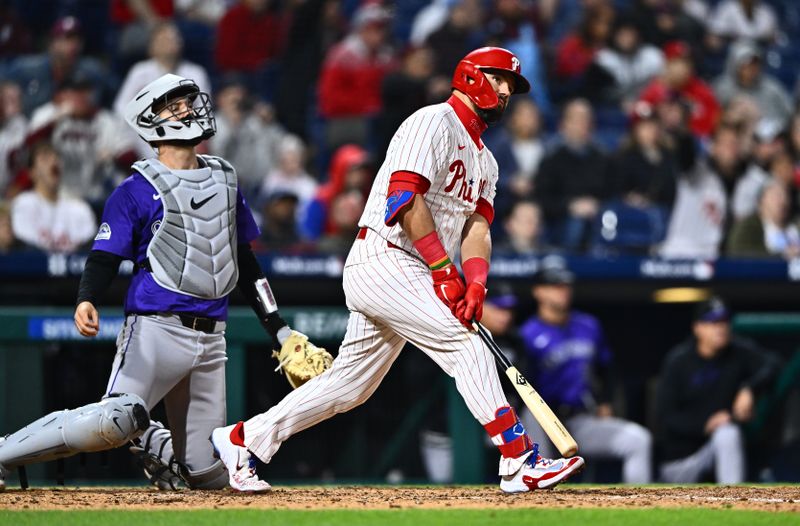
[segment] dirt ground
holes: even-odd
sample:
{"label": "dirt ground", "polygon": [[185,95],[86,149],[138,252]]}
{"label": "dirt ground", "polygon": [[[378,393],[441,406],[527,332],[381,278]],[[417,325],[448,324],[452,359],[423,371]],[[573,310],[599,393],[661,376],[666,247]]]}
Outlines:
{"label": "dirt ground", "polygon": [[260,495],[250,495],[224,491],[191,491],[163,492],[146,488],[91,488],[11,489],[0,493],[0,509],[152,509],[251,508],[274,509],[368,509],[422,508],[525,508],[530,507],[567,508],[584,507],[607,508],[694,507],[800,512],[800,487],[694,487],[600,488],[565,486],[554,490],[515,495],[504,495],[497,486],[482,487],[376,487],[351,486],[347,487],[281,487]]}

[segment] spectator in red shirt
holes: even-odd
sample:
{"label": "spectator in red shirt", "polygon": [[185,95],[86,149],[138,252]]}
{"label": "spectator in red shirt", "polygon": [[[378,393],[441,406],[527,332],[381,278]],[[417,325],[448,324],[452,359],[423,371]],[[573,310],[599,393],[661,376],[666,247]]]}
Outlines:
{"label": "spectator in red shirt", "polygon": [[614,10],[607,5],[601,4],[595,8],[586,10],[577,30],[569,34],[559,43],[556,53],[555,73],[560,80],[576,80],[584,74],[593,61],[596,53],[605,46],[611,35],[614,16]]}
{"label": "spectator in red shirt", "polygon": [[110,19],[118,27],[117,54],[115,60],[120,63],[116,65],[118,72],[123,76],[130,65],[137,61],[145,58],[151,31],[160,23],[172,19],[174,15],[174,0],[111,0],[110,7]]}
{"label": "spectator in red shirt", "polygon": [[337,196],[355,190],[361,192],[365,199],[368,195],[370,187],[372,183],[373,175],[369,167],[369,160],[367,152],[359,146],[352,144],[341,146],[334,154],[330,164],[327,182],[320,186],[315,197],[305,209],[305,215],[302,221],[301,228],[303,236],[310,241],[314,241],[325,235],[338,233],[338,227],[332,220],[330,216],[333,202]]}
{"label": "spectator in red shirt", "polygon": [[395,66],[395,53],[387,43],[389,14],[381,5],[369,4],[360,8],[354,16],[352,28],[347,37],[328,52],[323,65],[319,86],[319,104],[321,116],[327,118],[326,143],[331,150],[345,143],[350,142],[365,145],[369,132],[369,118],[377,114],[382,108],[381,89],[383,78]]}
{"label": "spectator in red shirt", "polygon": [[164,19],[168,19],[172,17],[174,13],[174,7],[173,0],[111,0],[110,13],[111,20],[120,25],[126,25],[138,21],[142,21],[147,23],[153,25]]}
{"label": "spectator in red shirt", "polygon": [[284,34],[284,25],[281,16],[272,8],[270,0],[241,0],[228,10],[221,20],[218,27],[215,55],[216,65],[222,73],[240,73],[247,76],[249,88],[267,99],[271,101],[275,77],[274,64],[282,49]]}
{"label": "spectator in red shirt", "polygon": [[677,41],[668,44],[663,48],[667,61],[663,75],[653,80],[642,92],[640,99],[654,106],[669,100],[680,99],[689,106],[691,114],[689,125],[692,132],[702,137],[708,137],[714,129],[720,116],[721,109],[711,88],[695,74],[689,48],[685,43]]}

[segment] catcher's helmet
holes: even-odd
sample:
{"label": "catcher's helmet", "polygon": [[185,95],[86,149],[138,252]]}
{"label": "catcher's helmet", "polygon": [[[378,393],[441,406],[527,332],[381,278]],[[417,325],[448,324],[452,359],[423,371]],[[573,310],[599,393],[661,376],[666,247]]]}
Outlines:
{"label": "catcher's helmet", "polygon": [[[466,55],[458,64],[454,73],[451,86],[466,94],[480,109],[487,110],[497,107],[499,100],[497,95],[483,72],[504,71],[513,75],[515,79],[514,93],[526,93],[530,91],[530,84],[521,74],[520,60],[511,52],[501,47],[484,47],[475,50]],[[470,80],[475,81],[470,84]]]}
{"label": "catcher's helmet", "polygon": [[[146,142],[169,141],[184,141],[195,144],[214,135],[216,131],[216,127],[209,96],[200,90],[197,84],[192,80],[172,74],[166,74],[147,85],[125,107],[125,120]],[[185,98],[190,110],[184,114],[177,114],[172,110],[168,116],[162,116],[165,110],[169,110],[170,104]]]}

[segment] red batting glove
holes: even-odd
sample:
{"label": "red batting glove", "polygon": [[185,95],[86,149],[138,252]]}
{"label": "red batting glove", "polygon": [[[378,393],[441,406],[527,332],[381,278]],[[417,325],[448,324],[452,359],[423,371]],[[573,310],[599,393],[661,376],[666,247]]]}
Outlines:
{"label": "red batting glove", "polygon": [[472,324],[473,320],[478,322],[482,319],[483,309],[483,305],[486,295],[486,289],[485,285],[489,270],[489,264],[488,260],[478,257],[472,257],[462,262],[465,277],[468,284],[466,290],[464,298],[456,309],[457,316],[463,325],[472,330]]}
{"label": "red batting glove", "polygon": [[442,268],[431,271],[433,282],[433,288],[438,298],[455,314],[453,310],[465,294],[465,285],[456,267],[451,263]]}
{"label": "red batting glove", "polygon": [[456,308],[457,318],[466,326],[472,330],[472,320],[477,322],[481,321],[483,312],[483,306],[486,296],[486,289],[482,283],[478,282],[472,282],[467,287],[464,297]]}

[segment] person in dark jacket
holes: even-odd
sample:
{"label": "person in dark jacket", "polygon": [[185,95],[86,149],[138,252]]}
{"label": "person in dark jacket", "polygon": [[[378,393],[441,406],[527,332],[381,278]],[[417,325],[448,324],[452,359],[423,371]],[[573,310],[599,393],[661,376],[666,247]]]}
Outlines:
{"label": "person in dark jacket", "polygon": [[[407,117],[425,105],[436,102],[431,95],[430,80],[433,70],[434,55],[432,49],[425,47],[420,47],[407,50],[403,58],[401,69],[388,74],[383,80],[381,88],[381,95],[385,110],[377,117],[376,128],[377,142],[375,150],[379,152],[387,151],[394,133]],[[382,162],[383,158],[375,159],[378,163]]]}
{"label": "person in dark jacket", "polygon": [[687,483],[696,482],[713,469],[716,481],[725,484],[741,483],[745,478],[746,466],[743,435],[739,425],[752,419],[754,415],[755,398],[771,381],[777,373],[779,361],[776,357],[747,340],[732,336],[730,330],[730,311],[724,301],[716,296],[698,305],[693,326],[694,337],[676,347],[667,356],[662,372],[657,398],[657,441],[661,455],[660,474],[663,481],[671,483]]}
{"label": "person in dark jacket", "polygon": [[544,157],[539,169],[534,196],[543,206],[546,222],[562,233],[556,243],[569,250],[581,251],[587,245],[591,226],[597,215],[602,201],[607,198],[611,183],[608,157],[591,140],[593,115],[591,106],[585,99],[574,99],[564,107],[560,128],[562,142]]}
{"label": "person in dark jacket", "polygon": [[617,180],[617,190],[628,205],[643,208],[654,206],[670,210],[675,198],[677,180],[679,171],[676,155],[665,143],[662,126],[654,109],[648,103],[639,103],[634,108],[631,118],[631,126],[630,139],[620,150],[614,160],[614,174]]}

